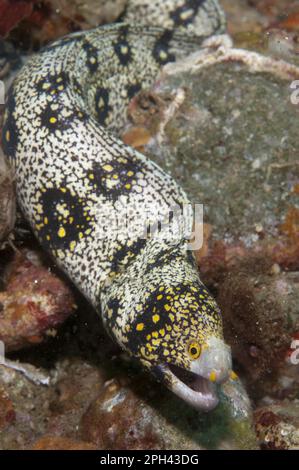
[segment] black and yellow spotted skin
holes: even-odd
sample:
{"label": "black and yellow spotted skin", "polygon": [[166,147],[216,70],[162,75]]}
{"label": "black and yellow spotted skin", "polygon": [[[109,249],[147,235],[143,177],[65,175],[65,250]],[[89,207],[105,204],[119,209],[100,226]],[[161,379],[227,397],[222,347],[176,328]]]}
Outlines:
{"label": "black and yellow spotted skin", "polygon": [[[161,360],[160,353],[164,358],[164,362],[172,361],[182,367],[186,367],[186,345],[192,344],[192,338],[195,343],[204,343],[207,334],[217,333],[220,319],[220,313],[215,303],[211,299],[206,289],[199,283],[183,281],[180,285],[161,285],[146,298],[142,315],[137,317],[128,331],[128,339],[127,348],[137,357],[142,359],[150,364],[159,364]],[[197,312],[203,313],[198,319]]]}
{"label": "black and yellow spotted skin", "polygon": [[[19,204],[40,242],[101,314],[108,332],[126,350],[150,369],[163,360],[187,368],[210,336],[222,337],[221,317],[217,306],[200,280],[193,256],[188,249],[188,240],[180,239],[174,244],[167,239],[145,238],[124,228],[124,219],[129,228],[140,222],[145,226],[148,221],[164,220],[172,207],[189,203],[187,196],[174,180],[151,161],[119,140],[115,135],[125,121],[127,103],[138,91],[152,84],[161,66],[199,48],[204,37],[224,31],[223,15],[216,0],[130,0],[125,18],[129,23],[121,23],[71,35],[52,44],[30,59],[20,72],[9,91],[3,133],[3,147],[15,172]],[[187,223],[192,227],[192,216]]]}

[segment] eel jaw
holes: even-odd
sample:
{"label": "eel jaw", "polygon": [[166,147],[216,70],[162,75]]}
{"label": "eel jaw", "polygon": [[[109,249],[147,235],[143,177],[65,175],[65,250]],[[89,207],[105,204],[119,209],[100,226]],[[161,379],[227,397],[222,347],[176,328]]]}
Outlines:
{"label": "eel jaw", "polygon": [[[216,384],[206,379],[199,375],[192,373],[193,378],[192,382],[188,380],[188,384],[177,376],[179,375],[179,368],[175,367],[175,372],[172,372],[173,366],[166,364],[159,364],[158,368],[163,381],[170,390],[195,409],[203,411],[209,411],[215,408],[219,402],[216,392]],[[186,374],[185,370],[181,369],[181,374]]]}
{"label": "eel jaw", "polygon": [[210,337],[204,347],[201,355],[197,360],[191,361],[189,370],[170,364],[162,364],[158,365],[159,375],[168,388],[187,403],[198,410],[209,411],[216,407],[219,401],[217,394],[217,389],[216,384],[220,384],[228,380],[231,370],[232,364],[230,347],[225,344],[223,340],[215,337]]}

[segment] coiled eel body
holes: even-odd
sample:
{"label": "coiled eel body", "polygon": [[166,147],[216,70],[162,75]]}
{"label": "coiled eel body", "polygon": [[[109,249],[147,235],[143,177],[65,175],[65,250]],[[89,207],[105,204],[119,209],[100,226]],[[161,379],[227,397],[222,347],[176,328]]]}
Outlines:
{"label": "coiled eel body", "polygon": [[[123,22],[70,35],[50,45],[32,57],[19,73],[8,93],[3,131],[3,148],[15,172],[18,199],[20,207],[41,244],[54,258],[101,315],[107,331],[119,345],[188,403],[199,409],[210,410],[218,404],[216,385],[228,379],[231,366],[230,350],[223,341],[221,315],[218,307],[200,280],[195,261],[185,236],[181,235],[182,224],[174,214],[173,207],[190,206],[187,196],[177,183],[154,163],[118,139],[115,134],[124,121],[127,104],[138,91],[152,84],[161,66],[198,49],[205,37],[224,31],[224,16],[216,0],[130,0]],[[166,220],[176,237],[171,239],[160,225],[160,236],[141,236],[142,229]],[[181,369],[189,373],[188,383],[179,377]],[[191,228],[192,216],[189,210],[186,223]]]}

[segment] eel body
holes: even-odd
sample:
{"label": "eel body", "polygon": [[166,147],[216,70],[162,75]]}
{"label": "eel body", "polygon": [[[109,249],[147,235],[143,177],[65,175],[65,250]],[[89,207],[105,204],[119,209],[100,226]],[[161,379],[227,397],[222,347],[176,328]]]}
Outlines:
{"label": "eel body", "polygon": [[[173,208],[191,207],[186,194],[175,181],[153,162],[118,139],[116,135],[124,120],[128,102],[138,91],[151,85],[163,65],[198,49],[206,36],[224,32],[224,16],[216,0],[130,0],[123,22],[69,35],[48,46],[29,60],[19,73],[8,93],[3,131],[3,148],[15,172],[19,205],[39,241],[98,311],[108,332],[119,345],[188,403],[199,409],[208,410],[217,405],[216,385],[228,378],[231,366],[230,350],[223,341],[221,314],[215,302],[200,280],[193,254],[189,249],[188,239],[182,235],[182,224],[192,229],[192,211],[188,210],[183,222]],[[155,229],[148,234],[148,226]]]}

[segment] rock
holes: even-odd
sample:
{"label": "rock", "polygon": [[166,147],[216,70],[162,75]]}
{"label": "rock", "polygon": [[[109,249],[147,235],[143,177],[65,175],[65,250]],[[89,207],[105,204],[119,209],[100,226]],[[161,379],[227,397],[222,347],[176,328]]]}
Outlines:
{"label": "rock", "polygon": [[49,384],[45,386],[33,380],[25,374],[10,367],[0,365],[0,449],[37,449],[57,448],[66,449],[74,447],[79,449],[95,448],[93,444],[81,440],[78,431],[81,417],[91,403],[101,392],[104,378],[99,367],[92,366],[79,359],[71,359],[57,362],[56,367],[51,369]]}
{"label": "rock", "polygon": [[270,55],[274,57],[288,60],[292,60],[298,64],[298,56],[299,48],[296,33],[292,33],[278,28],[272,28],[267,31],[267,34],[265,44]]}
{"label": "rock", "polygon": [[42,1],[38,3],[29,1],[17,1],[20,6],[15,6],[13,2],[4,0],[0,5],[0,12],[5,15],[3,19],[1,14],[0,28],[4,33],[8,32],[14,28],[12,36],[15,42],[21,45],[23,50],[34,50],[38,46],[44,45],[67,34],[75,31],[89,29],[105,23],[110,23],[116,20],[122,13],[125,7],[127,0],[84,0],[76,0],[69,2],[66,0],[58,0]]}
{"label": "rock", "polygon": [[15,350],[41,343],[45,338],[55,334],[56,328],[69,316],[75,311],[76,307],[73,294],[68,286],[57,275],[50,271],[47,266],[43,265],[40,256],[37,252],[27,250],[15,254],[13,261],[7,267],[4,275],[5,283],[4,289],[0,294],[0,340],[4,343],[6,352]]}
{"label": "rock", "polygon": [[250,34],[260,32],[268,23],[268,19],[266,15],[260,12],[255,8],[252,7],[251,2],[250,3],[246,0],[230,1],[232,0],[221,0],[221,4],[226,14],[228,31],[234,38],[234,39],[238,40],[241,34],[243,35],[250,33]]}
{"label": "rock", "polygon": [[44,436],[35,442],[32,447],[32,450],[95,450],[97,449],[93,444],[86,442],[71,439],[63,437]]}
{"label": "rock", "polygon": [[258,438],[263,449],[274,450],[299,450],[299,400],[294,401],[285,401],[272,404],[258,408],[255,412],[255,425]]}
{"label": "rock", "polygon": [[0,433],[4,430],[14,422],[16,418],[16,416],[14,408],[12,401],[11,401],[3,388],[1,388],[0,391]]}
{"label": "rock", "polygon": [[213,411],[207,414],[198,412],[190,408],[163,387],[161,388],[148,377],[137,377],[129,382],[121,383],[115,380],[108,382],[103,391],[91,405],[83,416],[81,422],[81,438],[94,443],[100,449],[130,449],[134,450],[167,449],[186,450],[210,448],[232,449],[243,448],[252,449],[257,447],[252,425],[250,404],[245,391],[240,382],[226,384],[221,393],[221,404]]}
{"label": "rock", "polygon": [[[12,230],[15,222],[16,206],[15,194],[12,175],[5,162],[3,153],[0,147],[0,248],[1,246],[1,242],[5,240],[8,235]],[[1,96],[1,89],[0,94]],[[1,106],[1,100],[0,103]]]}
{"label": "rock", "polygon": [[[275,381],[281,393],[282,384],[278,381],[287,360],[287,354],[291,345],[294,334],[299,330],[299,315],[298,311],[299,291],[299,279],[287,273],[272,274],[271,269],[272,263],[267,259],[252,257],[237,264],[234,269],[230,270],[222,284],[218,299],[222,309],[224,320],[224,330],[227,340],[232,347],[233,355],[246,373],[249,381],[254,388],[256,393],[262,394],[267,390],[272,395],[278,392]],[[266,377],[271,377],[271,387],[266,387]],[[290,363],[288,368],[296,367]]]}
{"label": "rock", "polygon": [[[101,373],[101,369],[77,360],[70,361],[66,360],[60,364],[59,378],[55,384],[55,399],[50,404],[50,409],[53,414],[58,414],[68,412],[69,410],[73,410],[81,409],[83,401],[88,396],[89,401],[93,400],[97,397],[104,385],[104,377]],[[70,381],[70,376],[73,379]]]}
{"label": "rock", "polygon": [[[291,207],[297,208],[296,179],[299,169],[297,157],[298,145],[296,130],[297,108],[291,102],[292,91],[289,87],[291,81],[299,79],[299,68],[286,62],[275,60],[255,53],[230,48],[227,39],[217,47],[218,38],[214,38],[215,44],[179,63],[167,65],[149,94],[156,97],[155,104],[165,101],[160,106],[162,114],[158,110],[152,115],[158,131],[145,148],[145,152],[182,183],[194,203],[202,202],[205,207],[205,221],[213,225],[213,238],[226,242],[225,246],[236,244],[247,247],[264,242],[265,236],[275,252],[274,240],[281,242],[290,238],[281,228]],[[186,96],[177,105],[174,113],[168,113],[182,88]],[[135,117],[137,113],[136,102],[143,106],[144,92],[141,103],[135,98]],[[263,230],[258,233],[255,228],[262,222]],[[151,128],[149,113],[146,128]],[[141,127],[146,119],[142,113]],[[133,124],[135,130],[139,122],[135,120]],[[163,122],[163,116],[167,116],[168,122]],[[156,124],[157,116],[162,127]]]}
{"label": "rock", "polygon": [[8,1],[9,0],[3,0],[0,5],[0,15],[1,19],[0,24],[0,35],[3,37],[7,35],[21,20],[27,17],[31,14],[33,7],[33,2],[29,1],[24,1],[22,0],[17,3]]}
{"label": "rock", "polygon": [[[158,384],[147,374],[137,373],[129,363],[118,362],[112,366],[103,362],[95,367],[75,358],[57,362],[50,375],[51,379],[47,387],[36,383],[20,372],[0,365],[0,380],[3,385],[3,408],[5,412],[1,414],[2,395],[0,395],[0,417],[5,416],[5,429],[0,428],[0,449],[27,449],[68,448],[73,445],[91,445],[98,449],[183,449],[224,448],[228,449],[253,448],[257,446],[253,432],[250,405],[244,389],[238,379],[226,384],[220,393],[221,403],[212,413],[200,413],[187,406],[164,387]],[[105,371],[116,378],[104,383]]]}
{"label": "rock", "polygon": [[82,415],[86,410],[91,402],[98,396],[102,389],[104,381],[103,372],[100,367],[95,367],[81,361],[73,359],[74,360],[66,360],[56,365],[56,372],[57,376],[54,384],[52,397],[49,403],[49,413],[45,430],[48,435],[55,436],[62,436],[68,433],[68,437],[78,438],[76,431]]}
{"label": "rock", "polygon": [[79,23],[83,29],[97,26],[101,24],[110,23],[114,22],[124,11],[127,0],[85,0],[83,3],[82,0],[75,0],[70,3],[66,0],[51,0],[52,8],[55,12],[60,14],[63,17],[71,19],[75,22]]}
{"label": "rock", "polygon": [[161,449],[165,448],[164,440],[155,427],[152,418],[151,408],[144,403],[128,388],[120,388],[116,382],[110,382],[105,388],[102,394],[92,403],[87,411],[83,416],[81,424],[81,435],[97,445],[98,449],[138,450]]}
{"label": "rock", "polygon": [[259,11],[267,15],[270,21],[274,21],[275,17],[279,17],[285,19],[292,15],[294,12],[298,11],[298,2],[295,0],[251,0],[251,4]]}
{"label": "rock", "polygon": [[[44,419],[45,413],[48,407],[49,391],[48,387],[35,384],[32,380],[30,380],[23,374],[10,368],[0,365],[1,396],[4,395],[4,401],[3,410],[5,418],[5,427],[0,426],[0,449],[10,449],[10,450],[26,448],[27,444],[31,442],[44,433],[45,420]],[[3,425],[2,403],[2,399],[0,396],[0,420]]]}

